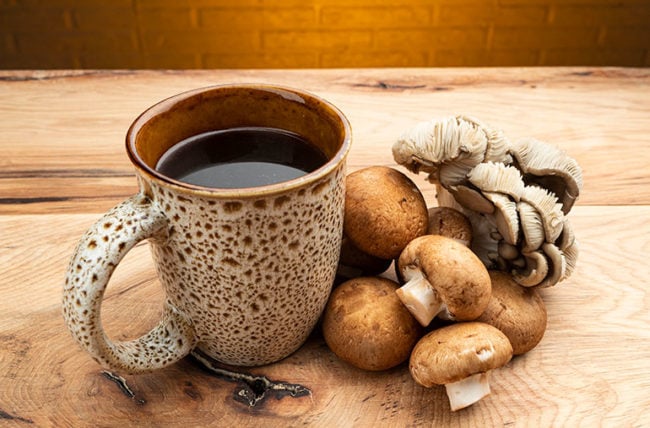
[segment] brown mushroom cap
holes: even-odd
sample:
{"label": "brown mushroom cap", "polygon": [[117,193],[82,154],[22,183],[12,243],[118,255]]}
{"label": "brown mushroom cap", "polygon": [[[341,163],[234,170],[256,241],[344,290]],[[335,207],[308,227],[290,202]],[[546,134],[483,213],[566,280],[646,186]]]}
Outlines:
{"label": "brown mushroom cap", "polygon": [[[469,248],[450,238],[438,235],[424,235],[410,242],[399,257],[398,264],[402,278],[407,281],[420,277],[426,281],[431,290],[432,297],[438,299],[439,303],[444,304],[449,319],[461,321],[467,321],[476,319],[483,313],[489,301],[491,292],[491,282],[487,269],[481,261]],[[405,300],[403,293],[410,288],[408,282],[397,292],[403,302],[413,313],[412,306]],[[422,319],[414,311],[414,314],[425,326],[431,319],[426,320],[428,316]]]}
{"label": "brown mushroom cap", "polygon": [[419,189],[406,175],[392,168],[381,166],[375,166],[355,171],[346,177],[346,194],[344,224],[344,232],[356,247],[366,253],[382,259],[393,259],[399,256],[404,247],[413,239],[426,233],[428,221],[426,202]]}
{"label": "brown mushroom cap", "polygon": [[503,366],[509,362],[512,356],[512,347],[506,336],[496,328],[487,324],[478,322],[465,322],[454,324],[432,331],[419,340],[411,353],[409,369],[414,380],[423,386],[428,387],[447,384],[459,381],[474,374],[481,373]]}
{"label": "brown mushroom cap", "polygon": [[432,207],[428,209],[428,234],[440,235],[455,239],[469,247],[472,240],[472,226],[468,218],[462,212],[450,207],[439,207]]}
{"label": "brown mushroom cap", "polygon": [[514,355],[519,355],[527,352],[535,347],[541,340],[546,329],[547,321],[547,312],[543,301],[538,292],[534,289],[523,287],[516,283],[509,274],[498,271],[489,271],[492,284],[492,296],[486,309],[477,320],[491,325],[497,328],[507,336],[512,346]]}
{"label": "brown mushroom cap", "polygon": [[362,277],[346,281],[334,290],[326,307],[322,327],[325,340],[330,349],[341,359],[361,369],[376,371],[388,369],[407,360],[413,347],[422,334],[422,328],[401,303],[395,294],[398,284],[386,278],[374,277]]}

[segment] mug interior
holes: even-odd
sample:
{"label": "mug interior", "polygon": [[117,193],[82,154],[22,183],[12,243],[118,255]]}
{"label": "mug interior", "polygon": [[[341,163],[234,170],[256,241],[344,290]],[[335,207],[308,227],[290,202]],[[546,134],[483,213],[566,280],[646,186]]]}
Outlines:
{"label": "mug interior", "polygon": [[[267,85],[225,85],[189,91],[164,100],[148,109],[136,119],[129,129],[126,140],[127,151],[133,164],[160,180],[182,187],[197,188],[202,187],[177,181],[156,171],[155,166],[163,154],[175,144],[187,138],[206,132],[243,127],[266,127],[282,129],[302,136],[320,149],[328,159],[325,165],[313,172],[292,181],[309,179],[312,175],[321,176],[338,165],[348,152],[351,138],[350,125],[345,117],[337,108],[317,96],[293,89]],[[287,186],[282,182],[263,187]]]}

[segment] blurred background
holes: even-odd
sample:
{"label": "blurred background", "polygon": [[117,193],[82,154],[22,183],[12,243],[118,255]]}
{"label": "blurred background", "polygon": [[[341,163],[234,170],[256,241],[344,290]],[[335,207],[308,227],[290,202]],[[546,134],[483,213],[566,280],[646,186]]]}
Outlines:
{"label": "blurred background", "polygon": [[650,66],[650,0],[265,0],[0,0],[0,69],[100,68],[117,69],[130,68],[183,69],[192,68],[317,68],[340,67],[500,66],[573,65]]}

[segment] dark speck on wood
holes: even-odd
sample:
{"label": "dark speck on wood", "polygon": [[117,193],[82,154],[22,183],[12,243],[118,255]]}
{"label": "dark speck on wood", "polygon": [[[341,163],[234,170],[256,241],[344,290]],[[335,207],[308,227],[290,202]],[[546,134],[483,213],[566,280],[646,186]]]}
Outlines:
{"label": "dark speck on wood", "polygon": [[191,382],[186,382],[183,389],[183,392],[189,397],[193,400],[198,401],[202,400],[203,398],[199,391],[197,390]]}
{"label": "dark speck on wood", "polygon": [[129,398],[134,400],[138,404],[142,405],[146,404],[146,399],[138,398],[128,385],[126,379],[116,374],[109,371],[102,371],[102,375],[116,384],[119,388],[121,392]]}
{"label": "dark speck on wood", "polygon": [[68,201],[72,199],[68,197],[32,197],[30,198],[0,198],[0,205],[18,205],[36,203],[60,202]]}
{"label": "dark speck on wood", "polygon": [[82,71],[72,71],[46,72],[48,73],[39,72],[20,74],[15,74],[0,76],[0,81],[11,82],[40,81],[73,78],[92,77],[96,77],[134,74],[135,72],[128,70],[84,70]]}
{"label": "dark speck on wood", "polygon": [[25,418],[8,413],[0,409],[0,420],[10,420],[33,424],[33,422],[31,419]]}
{"label": "dark speck on wood", "polygon": [[[388,90],[399,90],[418,89],[422,89],[426,88],[426,84],[417,84],[413,85],[407,84],[391,83],[382,81],[378,81],[374,83],[360,83],[352,85],[355,87],[362,87],[379,89]],[[449,88],[440,88],[436,87],[435,90],[445,90]]]}

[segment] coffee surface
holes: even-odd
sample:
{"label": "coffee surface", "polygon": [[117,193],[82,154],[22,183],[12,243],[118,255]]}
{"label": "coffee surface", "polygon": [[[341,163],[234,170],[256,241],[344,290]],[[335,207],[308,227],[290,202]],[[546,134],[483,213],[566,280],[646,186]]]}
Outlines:
{"label": "coffee surface", "polygon": [[327,162],[326,156],[316,146],[297,134],[287,131],[274,128],[258,127],[244,127],[208,132],[193,136],[179,142],[166,151],[155,166],[157,171],[174,179],[199,186],[217,188],[242,188],[262,186],[295,179],[319,168]]}

